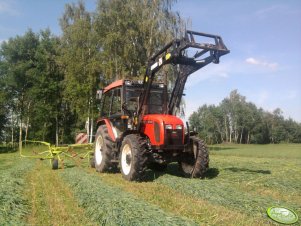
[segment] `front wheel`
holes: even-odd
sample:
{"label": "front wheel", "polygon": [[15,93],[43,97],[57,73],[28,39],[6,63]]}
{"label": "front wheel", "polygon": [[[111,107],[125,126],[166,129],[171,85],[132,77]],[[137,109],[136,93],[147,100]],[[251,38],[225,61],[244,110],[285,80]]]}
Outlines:
{"label": "front wheel", "polygon": [[145,174],[147,157],[146,156],[146,148],[145,141],[143,138],[136,134],[129,134],[131,135],[126,136],[123,141],[121,146],[120,159],[120,166],[122,175],[124,179],[131,181],[142,181],[144,178]]}
{"label": "front wheel", "polygon": [[192,136],[191,138],[190,136],[190,143],[185,151],[182,156],[180,161],[179,162],[179,167],[180,169],[186,177],[197,178],[204,178],[206,172],[209,167],[209,153],[207,148],[204,142],[200,139],[196,137]]}

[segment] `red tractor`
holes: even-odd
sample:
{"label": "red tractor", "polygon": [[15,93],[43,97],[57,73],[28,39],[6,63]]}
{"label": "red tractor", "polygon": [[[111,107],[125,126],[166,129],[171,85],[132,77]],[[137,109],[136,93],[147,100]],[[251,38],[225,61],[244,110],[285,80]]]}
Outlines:
{"label": "red tractor", "polygon": [[[173,40],[149,60],[146,73],[142,82],[137,81],[123,80],[116,81],[103,89],[99,94],[100,102],[100,116],[97,122],[97,132],[95,136],[95,144],[94,159],[95,167],[98,172],[111,172],[116,171],[119,165],[123,178],[130,181],[140,181],[144,179],[146,169],[164,170],[170,162],[178,162],[181,170],[185,176],[195,178],[203,178],[209,166],[209,154],[204,142],[196,136],[195,132],[189,130],[188,123],[185,128],[182,120],[174,115],[180,105],[186,81],[189,75],[212,62],[219,63],[219,57],[229,53],[220,36],[190,31],[186,31],[185,37]],[[174,86],[169,93],[166,83],[154,83],[155,76],[162,67],[168,64],[176,66]],[[205,38],[212,42],[198,43],[194,38]]]}

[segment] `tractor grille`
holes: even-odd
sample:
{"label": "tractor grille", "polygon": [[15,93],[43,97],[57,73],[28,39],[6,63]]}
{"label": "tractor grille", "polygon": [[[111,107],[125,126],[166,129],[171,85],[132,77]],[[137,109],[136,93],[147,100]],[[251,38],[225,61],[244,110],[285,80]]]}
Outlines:
{"label": "tractor grille", "polygon": [[159,123],[155,122],[154,125],[154,133],[156,142],[160,142],[160,128]]}
{"label": "tractor grille", "polygon": [[179,129],[178,130],[176,129],[166,129],[165,132],[165,145],[181,145],[184,143],[182,142],[183,136],[183,130]]}

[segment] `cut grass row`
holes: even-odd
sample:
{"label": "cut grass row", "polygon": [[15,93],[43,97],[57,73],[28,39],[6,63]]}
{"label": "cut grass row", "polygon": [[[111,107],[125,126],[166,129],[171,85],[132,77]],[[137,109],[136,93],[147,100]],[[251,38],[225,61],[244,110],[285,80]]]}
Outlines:
{"label": "cut grass row", "polygon": [[[211,156],[211,167],[207,179],[203,180],[194,180],[181,178],[177,176],[176,170],[176,165],[171,165],[168,170],[167,174],[152,175],[155,183],[144,183],[137,185],[133,185],[120,179],[120,175],[108,175],[104,174],[100,176],[104,181],[120,187],[127,191],[132,193],[145,200],[155,204],[168,211],[175,212],[192,219],[199,223],[210,222],[214,222],[213,213],[218,213],[214,215],[226,224],[223,220],[223,216],[231,216],[229,213],[246,216],[244,220],[237,220],[235,225],[246,225],[245,219],[248,218],[249,225],[259,225],[276,224],[266,217],[266,208],[276,205],[283,206],[294,209],[300,216],[301,210],[301,165],[300,145],[281,145],[277,148],[273,147],[275,154],[272,158],[268,158],[271,153],[263,153],[258,157],[258,152],[264,152],[266,146],[257,146],[249,145],[247,146],[236,146],[235,151],[226,149],[228,153],[224,155],[219,151]],[[208,213],[199,218],[193,209],[184,213],[189,208],[181,197],[208,204]],[[199,212],[206,212],[206,208],[201,207],[193,202]],[[181,207],[168,193],[172,194],[179,199],[178,203],[184,204]],[[283,158],[283,152],[287,154],[287,158]],[[172,203],[173,208],[168,206],[168,202]],[[149,195],[149,193],[154,193],[153,197]],[[272,153],[272,148],[267,150]],[[220,213],[215,207],[219,207]],[[139,190],[134,188],[139,186]],[[290,157],[294,154],[294,158]],[[160,192],[155,193],[156,190]],[[226,209],[230,211],[223,211]]]}
{"label": "cut grass row", "polygon": [[60,172],[60,176],[69,184],[73,191],[75,196],[81,207],[85,209],[88,218],[101,225],[197,225],[193,221],[165,212],[156,206],[144,201],[125,191],[117,187],[104,182],[99,176],[93,173],[92,174],[81,168],[66,168],[64,171]]}
{"label": "cut grass row", "polygon": [[13,153],[0,153],[0,225],[98,225],[91,223],[89,219],[85,218],[84,210],[78,206],[78,204],[74,198],[72,192],[69,188],[62,180],[55,171],[51,170],[49,161],[43,161],[26,158],[21,158],[17,152]]}
{"label": "cut grass row", "polygon": [[229,183],[228,181],[218,180],[205,180],[201,181],[185,179],[180,180],[177,177],[168,175],[168,176],[161,177],[156,181],[159,183],[169,187],[182,193],[182,194],[194,197],[198,199],[206,200],[210,203],[216,205],[225,207],[234,211],[246,214],[249,216],[256,217],[259,219],[266,219],[266,209],[271,206],[277,205],[278,206],[286,206],[295,209],[296,211],[300,211],[300,206],[294,200],[286,201],[280,199],[276,199],[270,196],[256,192],[251,192],[245,189],[238,183]]}
{"label": "cut grass row", "polygon": [[216,180],[229,185],[229,182],[236,189],[257,194],[266,194],[270,197],[286,201],[301,203],[301,168],[298,164],[298,160],[287,160],[275,159],[271,160],[269,159],[231,156],[232,157],[212,156],[213,164],[212,162],[212,167],[218,167],[219,171],[219,174]]}
{"label": "cut grass row", "polygon": [[[282,145],[244,145],[246,146],[236,145],[236,149],[220,151],[211,151],[212,167],[218,167],[220,174],[217,179],[221,180],[225,183],[230,182],[240,190],[256,194],[264,195],[279,200],[301,204],[301,145],[295,144]],[[247,156],[247,154],[252,154],[252,157]],[[224,155],[226,151],[228,155]]]}
{"label": "cut grass row", "polygon": [[123,190],[134,195],[139,198],[157,206],[166,211],[176,215],[185,217],[193,220],[200,225],[266,225],[266,222],[256,217],[251,217],[239,212],[230,210],[226,207],[215,205],[203,199],[188,195],[183,194],[183,192],[174,189],[169,186],[164,185],[157,182],[135,183],[124,181],[119,174],[100,174],[99,177],[105,182],[114,186],[119,187]]}
{"label": "cut grass row", "polygon": [[30,200],[31,211],[27,218],[27,223],[30,225],[96,225],[85,217],[84,210],[78,206],[78,204],[73,195],[72,191],[62,180],[58,175],[58,172],[50,169],[50,165],[48,163],[37,160],[34,168],[27,176],[27,199]]}
{"label": "cut grass row", "polygon": [[[205,225],[278,225],[267,218],[265,212],[267,207],[274,205],[282,205],[294,209],[300,217],[301,210],[301,153],[294,147],[282,148],[275,148],[275,155],[271,159],[267,153],[257,154],[264,151],[265,146],[235,146],[231,149],[224,148],[211,151],[211,167],[205,180],[187,179],[178,176],[176,164],[169,166],[166,174],[148,172],[149,182],[141,183],[134,183],[123,180],[120,174],[97,174],[95,170],[89,169],[86,160],[82,168],[74,166],[74,161],[67,161],[65,170],[52,171],[48,161],[41,162],[24,159],[19,162],[15,154],[0,154],[0,179],[3,172],[7,172],[12,178],[18,177],[21,181],[18,191],[23,190],[16,199],[25,205],[13,206],[12,211],[25,210],[22,214],[11,221],[6,217],[5,221],[0,201],[0,225],[21,225],[25,223],[33,225],[91,225],[95,224],[116,225],[191,225],[195,223]],[[26,178],[28,188],[24,191],[25,183],[22,173],[16,173],[19,166],[24,173],[26,169],[32,169]],[[283,158],[283,154],[278,154],[288,149],[287,158]],[[27,222],[23,220],[25,214],[28,214]],[[38,164],[33,168],[33,162]],[[269,152],[273,152],[268,147]]]}
{"label": "cut grass row", "polygon": [[[226,207],[235,211],[267,220],[267,224],[272,222],[267,219],[265,212],[268,207],[276,205],[283,206],[294,209],[300,217],[301,211],[301,145],[287,146],[281,144],[278,148],[274,148],[274,155],[271,159],[269,156],[273,151],[269,149],[270,154],[264,153],[264,146],[249,146],[237,147],[233,150],[225,149],[226,155],[219,151],[211,156],[211,167],[207,179],[202,181],[185,179],[179,180],[178,177],[166,174],[158,178],[155,182],[165,185],[186,195],[205,200],[213,204]],[[171,175],[175,169],[169,169]],[[283,153],[286,153],[287,158],[283,158]],[[259,157],[258,152],[263,152]],[[292,159],[291,155],[295,156]]]}
{"label": "cut grass row", "polygon": [[26,215],[30,212],[30,206],[28,200],[24,196],[24,189],[26,186],[25,176],[25,172],[33,166],[33,162],[29,160],[25,159],[21,159],[16,153],[12,153],[8,154],[1,154],[0,157],[0,195],[0,225],[24,225],[24,219]]}

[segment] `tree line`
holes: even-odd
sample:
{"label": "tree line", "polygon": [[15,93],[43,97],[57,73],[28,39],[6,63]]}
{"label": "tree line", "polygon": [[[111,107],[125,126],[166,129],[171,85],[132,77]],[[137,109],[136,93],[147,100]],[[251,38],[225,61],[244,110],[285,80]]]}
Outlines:
{"label": "tree line", "polygon": [[228,97],[224,98],[219,105],[204,105],[199,107],[197,111],[193,112],[189,119],[190,124],[199,134],[208,144],[224,143],[256,144],[279,143],[301,143],[301,124],[290,118],[289,119],[285,119],[280,108],[275,109],[273,112],[269,112],[257,107],[254,103],[246,101],[246,97],[239,94],[237,90],[233,90]]}
{"label": "tree line", "polygon": [[62,35],[56,36],[51,33],[49,28],[36,33],[30,29],[23,35],[19,35],[3,42],[0,47],[0,142],[13,143],[26,139],[42,140],[56,144],[73,143],[76,133],[85,128],[93,134],[94,122],[97,117],[97,105],[95,97],[96,90],[114,80],[126,78],[139,79],[145,74],[147,59],[173,38],[180,36],[183,26],[183,22],[178,13],[171,11],[175,0],[160,0],[156,1],[144,0],[97,0],[96,9],[91,12],[87,11],[83,2],[66,4],[64,14],[59,18]]}
{"label": "tree line", "polygon": [[[59,18],[62,35],[54,36],[49,28],[36,33],[30,29],[23,35],[19,35],[3,42],[0,47],[0,142],[15,143],[24,140],[43,140],[57,145],[74,142],[75,135],[83,129],[88,130],[90,134],[94,133],[95,127],[93,123],[99,114],[95,97],[96,90],[103,87],[116,79],[141,79],[145,73],[148,58],[158,51],[168,42],[177,37],[181,37],[184,29],[184,21],[177,12],[171,11],[175,0],[98,0],[94,12],[87,11],[83,2],[66,4],[63,15]],[[239,143],[262,143],[301,142],[300,125],[291,119],[285,121],[279,108],[272,113],[266,112],[248,101],[234,90],[227,99],[226,97],[219,106],[209,105],[204,105],[191,115],[189,119],[190,123],[208,143],[234,142]]]}

